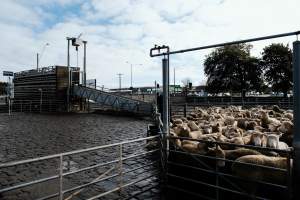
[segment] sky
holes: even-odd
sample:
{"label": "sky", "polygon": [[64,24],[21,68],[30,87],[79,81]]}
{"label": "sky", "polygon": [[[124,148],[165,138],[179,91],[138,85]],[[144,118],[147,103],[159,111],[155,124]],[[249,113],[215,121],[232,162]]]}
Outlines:
{"label": "sky", "polygon": [[[82,32],[82,39],[87,40],[87,79],[97,79],[97,85],[112,88],[118,87],[118,73],[122,73],[122,87],[130,87],[130,63],[133,63],[133,86],[153,86],[155,80],[161,83],[162,72],[161,61],[159,57],[153,58],[149,57],[149,50],[156,45],[169,45],[171,50],[176,50],[217,43],[300,30],[300,0],[294,0],[159,0],[29,0],[2,0],[0,8],[0,82],[7,79],[1,75],[3,70],[16,72],[36,68],[36,53],[43,53],[40,62],[40,66],[67,65],[67,44],[66,37],[76,37]],[[205,56],[213,50],[207,50],[171,56],[170,63],[171,83],[173,83],[173,73],[175,67],[175,84],[181,84],[181,80],[188,78],[192,79],[194,85],[204,84],[206,80],[203,70],[203,63]],[[252,54],[260,57],[263,47],[273,42],[281,42],[292,46],[292,42],[296,40],[296,36],[286,38],[254,43]],[[77,66],[76,51],[71,47],[71,66]],[[83,58],[83,49],[79,48],[78,66],[82,68]],[[44,49],[46,43],[51,44]]]}

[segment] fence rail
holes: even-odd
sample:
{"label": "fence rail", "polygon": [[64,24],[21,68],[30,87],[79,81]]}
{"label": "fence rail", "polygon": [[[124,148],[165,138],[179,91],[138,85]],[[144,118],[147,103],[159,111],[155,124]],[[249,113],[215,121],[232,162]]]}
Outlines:
{"label": "fence rail", "polygon": [[[123,179],[124,175],[125,175],[143,168],[159,163],[159,160],[154,160],[153,162],[147,163],[132,169],[126,169],[122,166],[124,161],[131,159],[148,155],[152,155],[159,152],[159,148],[156,148],[142,152],[135,152],[124,157],[124,146],[139,142],[145,142],[154,141],[158,142],[160,136],[152,136],[148,137],[129,140],[112,144],[105,145],[79,150],[35,158],[24,160],[5,163],[0,163],[0,169],[12,167],[25,164],[28,165],[35,162],[44,161],[52,159],[58,159],[59,163],[58,169],[58,174],[39,179],[32,181],[20,183],[15,185],[3,188],[0,188],[0,194],[11,191],[53,180],[58,179],[59,192],[38,198],[38,200],[43,200],[50,199],[58,196],[60,200],[64,199],[64,194],[71,193],[69,192],[77,191],[92,185],[118,176],[120,181],[118,186],[110,190],[101,193],[88,199],[95,199],[109,194],[113,192],[121,190],[121,189],[150,178],[155,176],[159,174],[159,172],[153,173],[146,177],[135,179],[125,183]],[[119,149],[119,158],[106,162],[98,163],[91,166],[86,167],[75,170],[64,172],[63,168],[64,158],[66,157],[98,150],[106,149],[111,147],[115,147]],[[104,176],[100,178],[84,184],[66,189],[64,189],[63,181],[64,177],[73,175],[82,172],[97,168],[106,166],[111,164],[115,164],[114,168],[118,170],[118,172],[111,175],[107,175],[111,170],[106,171]]]}
{"label": "fence rail", "polygon": [[[238,195],[238,198],[265,199],[272,199],[275,197],[270,197],[269,194],[263,194],[259,192],[259,194],[249,192],[247,189],[240,187],[245,183],[248,188],[250,183],[254,187],[262,186],[270,188],[284,195],[285,199],[292,199],[291,187],[292,185],[291,160],[293,157],[293,147],[286,150],[273,149],[248,145],[238,145],[230,143],[226,143],[181,137],[169,136],[171,137],[167,137],[168,141],[173,144],[168,150],[169,157],[167,162],[168,168],[166,174],[168,178],[167,188],[196,197],[200,197],[203,199],[224,199],[225,195],[229,193],[232,195]],[[187,140],[215,146],[215,148],[226,145],[236,148],[243,148],[252,149],[261,152],[275,152],[286,158],[286,168],[273,167],[260,164],[248,163],[216,156],[217,155],[208,155],[189,152],[175,145],[174,141],[175,139],[183,140]],[[279,183],[262,180],[256,180],[249,178],[241,177],[232,173],[231,168],[222,167],[218,166],[218,161],[221,161],[225,162],[225,166],[236,164],[250,167],[246,169],[256,170],[260,173],[262,169],[274,171],[282,173],[284,177],[285,183]],[[208,193],[202,192],[201,194],[190,185],[197,185],[197,189],[201,185],[209,189],[213,189],[213,192]],[[175,183],[179,181],[184,181],[179,184],[187,183],[190,187],[182,187]],[[214,177],[215,180],[206,178],[208,177]],[[186,159],[190,161],[185,164]],[[222,192],[223,198],[220,197]],[[187,173],[183,173],[181,172],[187,171]],[[248,171],[244,173],[252,173]],[[232,198],[234,197],[230,196],[228,197]],[[195,175],[198,173],[199,176]]]}

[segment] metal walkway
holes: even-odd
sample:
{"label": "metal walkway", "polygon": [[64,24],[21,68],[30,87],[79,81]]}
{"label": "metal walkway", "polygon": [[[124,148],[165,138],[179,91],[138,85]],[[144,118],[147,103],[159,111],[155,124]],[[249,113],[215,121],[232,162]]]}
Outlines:
{"label": "metal walkway", "polygon": [[74,85],[73,86],[73,95],[83,98],[85,98],[93,101],[104,106],[108,106],[115,110],[121,111],[125,111],[133,113],[140,114],[151,115],[152,113],[152,104],[141,101],[128,98],[119,95],[113,94],[99,90],[82,86]]}

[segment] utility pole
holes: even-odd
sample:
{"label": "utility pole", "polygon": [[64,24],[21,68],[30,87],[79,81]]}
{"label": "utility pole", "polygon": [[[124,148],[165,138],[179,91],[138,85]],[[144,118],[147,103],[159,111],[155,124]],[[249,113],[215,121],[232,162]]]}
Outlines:
{"label": "utility pole", "polygon": [[133,86],[133,65],[143,66],[142,65],[144,64],[134,64],[128,61],[125,62],[128,64],[130,64],[130,78],[131,82],[130,87],[132,90]]}
{"label": "utility pole", "polygon": [[116,74],[119,76],[119,90],[121,93],[121,83],[122,75],[124,75],[120,73]]}
{"label": "utility pole", "polygon": [[174,96],[176,92],[175,85],[175,66],[174,69],[174,81],[173,79],[174,83]]}
{"label": "utility pole", "polygon": [[36,59],[38,60],[36,60],[37,64],[37,71],[39,67],[39,53],[37,53],[36,57],[37,55]]}

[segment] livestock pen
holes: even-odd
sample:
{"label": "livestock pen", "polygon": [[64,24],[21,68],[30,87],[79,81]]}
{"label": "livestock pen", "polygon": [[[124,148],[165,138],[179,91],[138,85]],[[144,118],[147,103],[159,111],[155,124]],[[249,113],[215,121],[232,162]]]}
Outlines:
{"label": "livestock pen", "polygon": [[[300,169],[300,134],[300,125],[299,121],[300,117],[300,44],[298,40],[293,43],[293,98],[276,102],[259,102],[255,99],[239,100],[238,102],[226,99],[217,99],[221,102],[211,101],[202,102],[194,101],[189,101],[187,105],[182,105],[180,110],[170,103],[169,96],[169,65],[171,56],[178,54],[232,45],[292,36],[298,36],[300,31],[293,32],[229,42],[198,47],[187,49],[171,51],[169,46],[156,46],[150,50],[150,57],[162,56],[163,86],[163,107],[161,111],[162,117],[161,125],[163,174],[165,186],[169,198],[201,199],[299,199],[299,190],[294,188],[299,187]],[[278,148],[222,142],[216,138],[224,134],[216,135],[214,139],[208,138],[203,139],[199,138],[192,138],[188,131],[185,136],[176,134],[172,129],[174,125],[174,119],[179,113],[187,117],[191,107],[197,106],[210,106],[217,105],[221,106],[240,105],[250,107],[258,104],[267,105],[277,104],[286,109],[292,108],[293,118],[293,140],[289,148],[283,150]],[[242,151],[237,154],[246,154],[234,159],[226,158],[226,152],[225,148],[229,149],[226,151]],[[205,152],[199,151],[199,147],[205,147]],[[171,120],[171,114],[177,115]]]}

